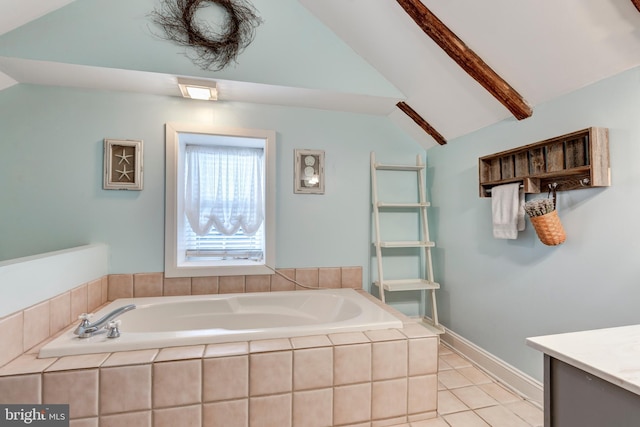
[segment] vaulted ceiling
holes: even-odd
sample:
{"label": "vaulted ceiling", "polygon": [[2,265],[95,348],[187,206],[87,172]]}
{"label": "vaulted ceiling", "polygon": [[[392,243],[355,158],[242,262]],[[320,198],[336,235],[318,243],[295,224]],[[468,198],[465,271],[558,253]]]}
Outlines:
{"label": "vaulted ceiling", "polygon": [[[543,2],[516,0],[376,0],[253,0],[268,29],[258,28],[255,41],[238,59],[239,66],[223,72],[201,72],[194,69],[155,65],[104,59],[107,49],[93,60],[81,60],[62,52],[57,56],[32,51],[23,55],[1,45],[19,45],[38,31],[20,33],[21,26],[61,8],[80,14],[81,6],[72,0],[0,0],[0,90],[21,82],[66,86],[94,87],[99,89],[140,91],[177,96],[174,77],[183,75],[219,80],[222,99],[340,110],[387,116],[424,146],[428,148],[503,120],[526,120],[540,104],[582,87],[640,65],[640,25],[639,0],[558,0]],[[118,1],[82,0],[95,8],[112,8]],[[249,63],[260,57],[263,73],[251,73]],[[39,30],[60,31],[61,27],[53,21],[40,25]],[[297,46],[279,20],[301,39]],[[56,37],[42,33],[43,45]],[[265,61],[280,62],[281,68],[267,66]],[[279,37],[273,28],[277,22],[281,28]]]}

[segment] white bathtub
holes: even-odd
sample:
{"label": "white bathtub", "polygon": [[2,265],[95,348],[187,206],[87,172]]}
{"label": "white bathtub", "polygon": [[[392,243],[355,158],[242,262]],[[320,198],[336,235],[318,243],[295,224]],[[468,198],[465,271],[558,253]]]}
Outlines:
{"label": "white bathtub", "polygon": [[82,354],[123,351],[191,345],[278,338],[394,328],[402,328],[402,322],[353,289],[326,290],[164,297],[118,299],[94,314],[91,320],[95,321],[113,310],[128,304],[136,304],[137,308],[120,316],[120,338],[107,338],[104,330],[89,338],[82,339],[73,334],[75,326],[43,347],[38,354],[40,358]]}

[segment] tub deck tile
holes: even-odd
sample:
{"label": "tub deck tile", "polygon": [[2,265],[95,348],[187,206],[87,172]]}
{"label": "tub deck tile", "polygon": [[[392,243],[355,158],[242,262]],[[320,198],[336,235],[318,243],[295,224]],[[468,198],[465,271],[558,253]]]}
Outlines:
{"label": "tub deck tile", "polygon": [[221,357],[233,356],[240,355],[248,354],[249,350],[249,342],[235,342],[229,343],[213,344],[207,345],[204,354],[204,358]]}
{"label": "tub deck tile", "polygon": [[292,345],[294,349],[301,349],[319,347],[325,347],[332,346],[332,343],[326,335],[314,335],[316,336],[295,337],[290,339]]}
{"label": "tub deck tile", "polygon": [[402,333],[408,338],[412,339],[416,338],[420,338],[433,337],[437,335],[419,323],[414,323],[412,324],[408,324],[403,327],[400,331]]}
{"label": "tub deck tile", "polygon": [[108,359],[102,364],[102,367],[107,367],[129,365],[147,364],[152,362],[160,351],[157,349],[151,349],[149,350],[144,350],[128,351],[112,353]]}
{"label": "tub deck tile", "polygon": [[36,354],[23,354],[0,369],[0,376],[18,375],[44,372],[48,367],[58,360],[57,358],[38,359]]}
{"label": "tub deck tile", "polygon": [[368,343],[371,341],[364,333],[360,332],[346,332],[340,333],[331,334],[328,336],[331,341],[334,345],[344,345],[355,344]]}
{"label": "tub deck tile", "polygon": [[403,340],[407,338],[397,329],[384,329],[382,330],[377,330],[365,331],[365,333],[373,342],[377,342],[399,340]]}
{"label": "tub deck tile", "polygon": [[258,340],[249,342],[249,349],[250,353],[255,353],[276,351],[293,350],[290,341],[286,338],[281,339]]}
{"label": "tub deck tile", "polygon": [[155,359],[156,362],[176,360],[191,359],[195,359],[202,358],[205,350],[205,345],[197,345],[194,346],[170,347],[161,349]]}
{"label": "tub deck tile", "polygon": [[60,358],[46,369],[45,372],[62,371],[71,370],[86,369],[99,368],[110,355],[110,353],[99,353],[97,354],[92,354],[68,356],[64,356]]}

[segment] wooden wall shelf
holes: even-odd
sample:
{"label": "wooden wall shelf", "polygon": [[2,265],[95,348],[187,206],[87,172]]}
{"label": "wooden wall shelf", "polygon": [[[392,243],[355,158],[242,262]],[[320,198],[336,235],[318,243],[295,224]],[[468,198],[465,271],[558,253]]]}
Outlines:
{"label": "wooden wall shelf", "polygon": [[549,191],[549,185],[557,184],[556,191],[563,191],[584,188],[610,186],[610,168],[608,134],[608,129],[593,127],[517,148],[497,153],[479,158],[479,197],[491,197],[491,187],[504,184],[518,182],[522,184],[525,193],[539,193]]}

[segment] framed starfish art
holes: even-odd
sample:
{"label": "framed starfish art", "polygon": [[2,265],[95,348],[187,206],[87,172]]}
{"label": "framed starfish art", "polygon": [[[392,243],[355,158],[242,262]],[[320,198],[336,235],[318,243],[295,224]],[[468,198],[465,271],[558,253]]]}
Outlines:
{"label": "framed starfish art", "polygon": [[126,140],[104,139],[104,175],[103,188],[109,190],[142,190],[143,186],[143,144],[141,140]]}

